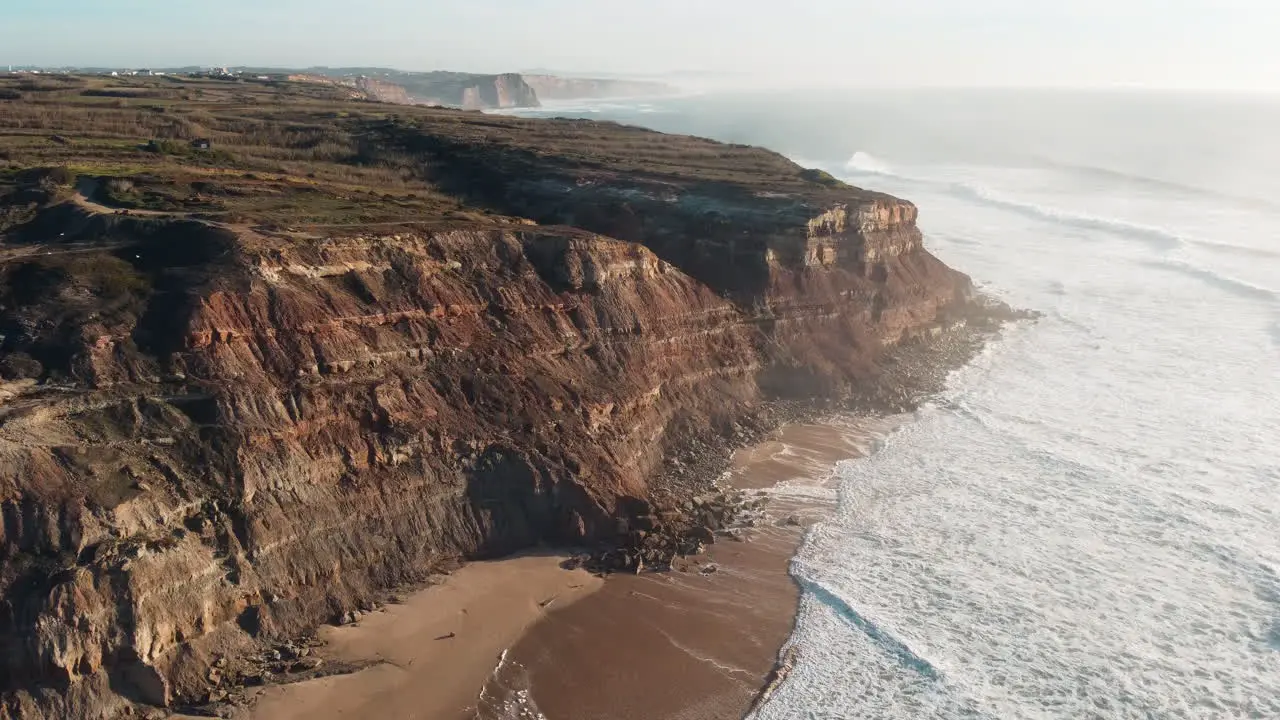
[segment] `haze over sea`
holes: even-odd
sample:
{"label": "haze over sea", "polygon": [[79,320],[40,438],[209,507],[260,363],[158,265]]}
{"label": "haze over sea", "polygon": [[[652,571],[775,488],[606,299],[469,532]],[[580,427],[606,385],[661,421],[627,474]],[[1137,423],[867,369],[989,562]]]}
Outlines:
{"label": "haze over sea", "polygon": [[870,457],[838,466],[839,505],[832,518],[812,529],[792,568],[805,593],[792,642],[801,647],[799,665],[757,718],[1280,718],[1280,332],[1280,100],[1255,97],[1029,91],[886,91],[832,96],[707,96],[547,108],[534,114],[607,119],[769,147],[856,184],[917,202],[928,247],[950,265],[971,274],[985,291],[1045,317],[1012,327]]}

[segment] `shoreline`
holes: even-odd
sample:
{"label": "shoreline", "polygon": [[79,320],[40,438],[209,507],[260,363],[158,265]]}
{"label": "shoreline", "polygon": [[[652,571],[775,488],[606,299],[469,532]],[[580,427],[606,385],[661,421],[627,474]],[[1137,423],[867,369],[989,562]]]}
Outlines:
{"label": "shoreline", "polygon": [[611,576],[599,592],[544,617],[511,648],[500,672],[489,677],[481,693],[490,700],[477,716],[481,719],[606,717],[619,720],[703,720],[739,718],[751,712],[774,676],[797,617],[801,593],[788,571],[809,527],[834,508],[833,480],[840,462],[866,456],[882,434],[894,427],[895,419],[834,417],[820,422],[788,424],[763,441],[736,452],[722,484],[771,499],[740,541],[724,535],[703,556],[690,559],[669,572]]}
{"label": "shoreline", "polygon": [[951,372],[969,363],[1008,321],[1031,316],[992,304],[988,313],[895,349],[884,357],[884,372],[842,406],[823,409],[818,403],[779,407],[774,430],[718,458],[708,457],[700,472],[714,472],[712,485],[772,496],[764,523],[749,531],[744,543],[723,537],[702,556],[688,558],[664,574],[612,575],[599,592],[572,606],[546,615],[520,638],[479,692],[491,701],[475,719],[608,717],[612,720],[737,720],[755,711],[785,678],[798,650],[787,647],[798,617],[801,592],[789,571],[809,527],[835,508],[835,490],[829,485],[840,462],[865,457],[926,398],[942,391]]}
{"label": "shoreline", "polygon": [[322,720],[326,718],[473,718],[478,689],[505,651],[553,607],[568,606],[601,589],[605,581],[582,570],[562,569],[566,556],[548,553],[523,555],[502,560],[467,563],[442,582],[405,596],[403,602],[366,615],[353,625],[321,628],[319,635],[324,644],[316,652],[324,661],[361,667],[354,672],[266,688],[258,692],[250,707],[233,716],[247,720]]}

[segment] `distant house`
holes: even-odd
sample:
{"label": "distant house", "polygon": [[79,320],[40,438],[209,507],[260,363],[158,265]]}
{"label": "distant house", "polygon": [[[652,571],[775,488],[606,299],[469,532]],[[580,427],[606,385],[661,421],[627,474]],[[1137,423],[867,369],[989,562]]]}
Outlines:
{"label": "distant house", "polygon": [[191,140],[191,147],[198,150],[207,150],[211,149],[211,140],[203,138]]}

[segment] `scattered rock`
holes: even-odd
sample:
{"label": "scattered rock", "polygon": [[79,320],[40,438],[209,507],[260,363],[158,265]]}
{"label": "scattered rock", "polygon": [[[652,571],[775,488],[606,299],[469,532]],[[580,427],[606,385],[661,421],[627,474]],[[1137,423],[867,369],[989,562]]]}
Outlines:
{"label": "scattered rock", "polygon": [[324,664],[322,658],[307,658],[293,663],[289,668],[289,672],[297,674],[298,673],[310,672],[319,668]]}
{"label": "scattered rock", "polygon": [[715,540],[715,533],[710,527],[700,526],[696,526],[690,529],[689,536],[701,542],[707,544],[714,544]]}

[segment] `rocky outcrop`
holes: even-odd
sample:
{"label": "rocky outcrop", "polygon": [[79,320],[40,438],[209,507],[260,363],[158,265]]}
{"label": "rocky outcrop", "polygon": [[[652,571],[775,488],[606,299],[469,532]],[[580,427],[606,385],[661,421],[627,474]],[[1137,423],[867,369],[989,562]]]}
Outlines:
{"label": "rocky outcrop", "polygon": [[519,74],[505,74],[492,77],[479,79],[475,84],[463,89],[460,104],[464,109],[479,109],[536,107],[540,105],[536,94],[523,80]]}
{"label": "rocky outcrop", "polygon": [[364,99],[380,102],[399,104],[413,104],[413,100],[403,87],[386,81],[366,76],[355,78],[355,86]]}
{"label": "rocky outcrop", "polygon": [[[541,223],[459,223],[297,233],[158,218],[101,220],[64,207],[47,208],[23,243],[58,237],[37,260],[4,261],[0,319],[7,353],[22,353],[43,370],[42,382],[11,377],[0,394],[0,717],[111,717],[134,702],[163,705],[204,699],[216,658],[301,633],[371,602],[382,588],[422,579],[443,561],[499,555],[540,542],[587,544],[612,539],[687,501],[696,488],[663,470],[699,438],[729,436],[754,423],[770,399],[850,399],[874,383],[884,350],[970,314],[970,282],[925,251],[911,203],[843,186],[807,182],[798,168],[762,151],[700,144],[761,174],[619,170],[618,166],[520,150],[503,142],[386,126],[381,144],[420,153],[435,182],[462,202]],[[596,137],[594,125],[509,122],[509,132],[547,133],[577,147]],[[618,145],[676,140],[628,129]]]}

